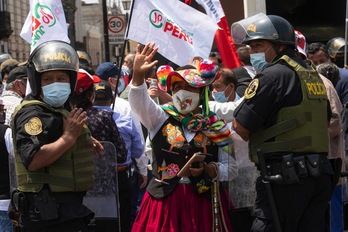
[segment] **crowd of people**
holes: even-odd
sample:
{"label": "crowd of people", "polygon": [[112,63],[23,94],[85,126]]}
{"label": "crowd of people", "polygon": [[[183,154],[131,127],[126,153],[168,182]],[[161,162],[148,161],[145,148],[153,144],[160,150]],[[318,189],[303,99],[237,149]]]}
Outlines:
{"label": "crowd of people", "polygon": [[0,179],[0,230],[6,232],[18,231],[29,232],[64,231],[68,232],[101,231],[143,232],[152,231],[284,231],[304,231],[308,232],[343,231],[343,203],[348,194],[343,192],[347,181],[339,176],[346,170],[348,146],[348,86],[348,70],[344,62],[346,41],[340,37],[333,38],[325,44],[318,42],[307,44],[305,36],[282,17],[260,13],[234,23],[231,28],[241,66],[233,69],[225,68],[216,52],[212,52],[209,57],[193,57],[187,65],[173,68],[154,59],[159,48],[151,41],[144,45],[138,44],[135,52],[125,55],[122,65],[111,62],[100,63],[95,70],[90,57],[85,51],[77,51],[68,43],[56,40],[44,42],[34,50],[26,62],[20,63],[8,54],[0,55],[0,69],[2,81],[0,101],[0,156],[1,160]]}

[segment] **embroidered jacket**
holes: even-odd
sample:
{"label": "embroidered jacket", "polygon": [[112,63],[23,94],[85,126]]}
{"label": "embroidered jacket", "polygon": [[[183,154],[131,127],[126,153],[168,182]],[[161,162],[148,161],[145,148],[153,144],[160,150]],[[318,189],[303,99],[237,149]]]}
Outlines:
{"label": "embroidered jacket", "polygon": [[[218,160],[218,146],[216,145],[202,133],[198,132],[190,142],[187,141],[182,130],[181,123],[176,120],[172,117],[169,117],[162,126],[160,130],[156,134],[152,140],[153,156],[153,165],[152,163],[153,171],[153,177],[150,182],[147,191],[153,196],[157,198],[163,198],[170,194],[175,189],[181,178],[176,176],[176,175],[185,164],[192,156],[194,153],[199,152],[210,154],[206,156],[204,161],[207,163]],[[196,183],[200,182],[191,176],[190,180]],[[203,177],[198,177],[199,179]]]}

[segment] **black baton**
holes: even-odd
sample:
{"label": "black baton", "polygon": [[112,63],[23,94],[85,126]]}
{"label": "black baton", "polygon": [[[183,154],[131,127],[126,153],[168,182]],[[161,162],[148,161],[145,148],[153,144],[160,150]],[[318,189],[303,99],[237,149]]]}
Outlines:
{"label": "black baton", "polygon": [[270,181],[273,179],[277,182],[277,179],[281,179],[280,175],[273,176],[269,176],[267,172],[267,169],[263,153],[261,149],[257,149],[257,153],[259,161],[261,177],[262,177],[262,181],[265,185],[266,192],[269,202],[271,209],[272,214],[276,232],[281,232],[281,228],[277,210],[275,202],[273,196],[273,194]]}

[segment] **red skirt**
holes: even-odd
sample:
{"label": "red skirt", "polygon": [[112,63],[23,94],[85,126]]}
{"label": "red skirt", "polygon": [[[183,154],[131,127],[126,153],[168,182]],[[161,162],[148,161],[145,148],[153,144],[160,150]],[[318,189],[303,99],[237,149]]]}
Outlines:
{"label": "red skirt", "polygon": [[[211,232],[213,227],[212,200],[200,195],[194,194],[191,184],[178,184],[174,191],[167,197],[163,199],[157,199],[153,197],[147,192],[145,194],[143,199],[132,229],[132,232],[189,232],[195,231],[204,232]],[[227,192],[221,192],[221,204],[223,208],[224,216],[224,220],[229,232],[231,232],[232,228],[228,214],[228,207],[231,206]]]}

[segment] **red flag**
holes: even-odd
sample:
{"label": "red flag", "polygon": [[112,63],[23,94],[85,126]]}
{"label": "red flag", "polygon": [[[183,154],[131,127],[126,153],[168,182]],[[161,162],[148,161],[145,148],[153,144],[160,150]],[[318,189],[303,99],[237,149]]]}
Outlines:
{"label": "red flag", "polygon": [[[195,1],[202,6],[205,10],[208,16],[214,19],[219,27],[215,35],[215,42],[217,46],[221,58],[224,66],[231,69],[238,67],[241,65],[230,31],[227,20],[219,0],[204,1],[200,0]],[[185,0],[189,3],[190,1]]]}
{"label": "red flag", "polygon": [[215,42],[217,46],[224,66],[231,69],[239,67],[241,64],[231,35],[227,21],[225,16],[223,17],[222,17],[218,23],[219,28],[216,32],[215,37]]}

